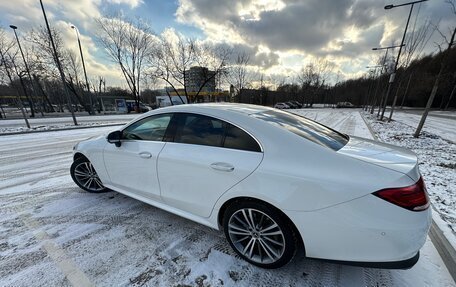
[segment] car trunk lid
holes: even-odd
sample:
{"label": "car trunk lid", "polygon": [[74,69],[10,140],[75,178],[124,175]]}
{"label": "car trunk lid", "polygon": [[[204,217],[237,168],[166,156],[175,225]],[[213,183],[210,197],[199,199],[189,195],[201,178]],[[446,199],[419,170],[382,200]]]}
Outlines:
{"label": "car trunk lid", "polygon": [[416,181],[420,178],[416,155],[411,151],[407,149],[367,139],[351,136],[350,135],[350,140],[343,148],[338,151],[338,153],[348,156],[379,166],[397,171],[407,175],[412,179]]}

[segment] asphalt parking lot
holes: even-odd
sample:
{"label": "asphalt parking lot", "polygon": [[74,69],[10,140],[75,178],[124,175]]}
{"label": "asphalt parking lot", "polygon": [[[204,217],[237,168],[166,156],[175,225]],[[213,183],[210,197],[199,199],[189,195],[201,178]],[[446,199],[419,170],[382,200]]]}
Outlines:
{"label": "asphalt parking lot", "polygon": [[[222,233],[181,218],[115,192],[96,194],[85,193],[72,182],[69,172],[73,145],[80,140],[106,132],[114,128],[97,128],[0,137],[0,286],[142,286],[316,286],[453,286],[454,282],[430,241],[423,247],[421,259],[415,267],[409,270],[385,270],[343,266],[305,258],[299,253],[292,263],[278,270],[263,270],[242,261],[231,250]],[[318,120],[350,134],[369,136],[369,132],[357,110],[331,110],[326,113],[315,114]]]}

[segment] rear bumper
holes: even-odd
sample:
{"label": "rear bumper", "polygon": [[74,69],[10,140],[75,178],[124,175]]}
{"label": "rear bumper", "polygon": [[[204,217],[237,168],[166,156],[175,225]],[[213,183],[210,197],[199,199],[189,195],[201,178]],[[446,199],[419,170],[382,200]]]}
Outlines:
{"label": "rear bumper", "polygon": [[410,269],[418,262],[420,255],[419,251],[418,253],[417,251],[416,255],[408,259],[403,260],[399,261],[389,262],[366,262],[348,261],[334,260],[330,260],[314,258],[313,259],[321,260],[327,262],[337,264],[347,265],[361,267],[371,268],[392,269]]}
{"label": "rear bumper", "polygon": [[416,212],[410,211],[396,206],[372,195],[365,196],[336,206],[310,212],[300,212],[284,211],[294,223],[300,233],[304,243],[306,256],[311,258],[328,260],[346,264],[384,268],[409,268],[415,264],[419,257],[417,254],[426,241],[426,237],[431,223],[431,210]]}

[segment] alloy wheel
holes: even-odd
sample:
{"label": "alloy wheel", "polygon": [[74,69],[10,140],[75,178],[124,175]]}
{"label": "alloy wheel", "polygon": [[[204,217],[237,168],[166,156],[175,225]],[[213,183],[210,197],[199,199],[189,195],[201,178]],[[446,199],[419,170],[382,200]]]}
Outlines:
{"label": "alloy wheel", "polygon": [[85,161],[78,164],[74,169],[74,176],[77,181],[78,181],[80,185],[91,191],[96,192],[104,190],[105,188],[102,183],[97,174],[93,166],[90,162]]}
{"label": "alloy wheel", "polygon": [[250,208],[244,208],[233,213],[228,222],[228,233],[232,243],[238,251],[251,261],[262,264],[269,264],[274,263],[281,258],[285,250],[285,238],[283,232],[278,224],[264,212]]}

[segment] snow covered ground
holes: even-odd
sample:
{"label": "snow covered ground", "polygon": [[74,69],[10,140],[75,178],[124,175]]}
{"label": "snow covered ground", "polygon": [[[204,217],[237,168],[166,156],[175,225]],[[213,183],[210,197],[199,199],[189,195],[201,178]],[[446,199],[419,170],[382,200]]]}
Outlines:
{"label": "snow covered ground", "polygon": [[[430,240],[423,247],[420,260],[411,270],[384,270],[343,266],[304,258],[300,253],[291,264],[277,270],[263,270],[242,261],[231,250],[222,233],[197,224],[114,192],[99,194],[89,194],[84,192],[73,183],[69,175],[72,147],[76,142],[115,129],[105,127],[98,128],[6,136],[0,136],[0,286],[88,286],[92,284],[98,286],[148,285],[153,286],[372,286],[456,286]],[[347,133],[367,137],[371,136],[358,110],[321,110],[301,110],[300,113]]]}
{"label": "snow covered ground", "polygon": [[[456,144],[456,112],[432,111],[427,117],[424,125],[423,130],[430,133],[438,135],[444,139],[451,141]],[[422,116],[422,111],[403,111],[399,110],[394,112],[393,116],[393,120],[401,122],[414,128],[415,130]],[[389,110],[385,113],[389,116]]]}
{"label": "snow covered ground", "polygon": [[120,114],[116,115],[110,115],[78,116],[77,117],[78,126],[74,126],[72,118],[70,116],[64,117],[28,118],[31,128],[27,129],[24,119],[8,119],[0,120],[0,133],[10,133],[21,132],[38,131],[51,130],[66,129],[78,127],[83,127],[118,124],[123,124],[128,122],[137,116],[137,114]]}

